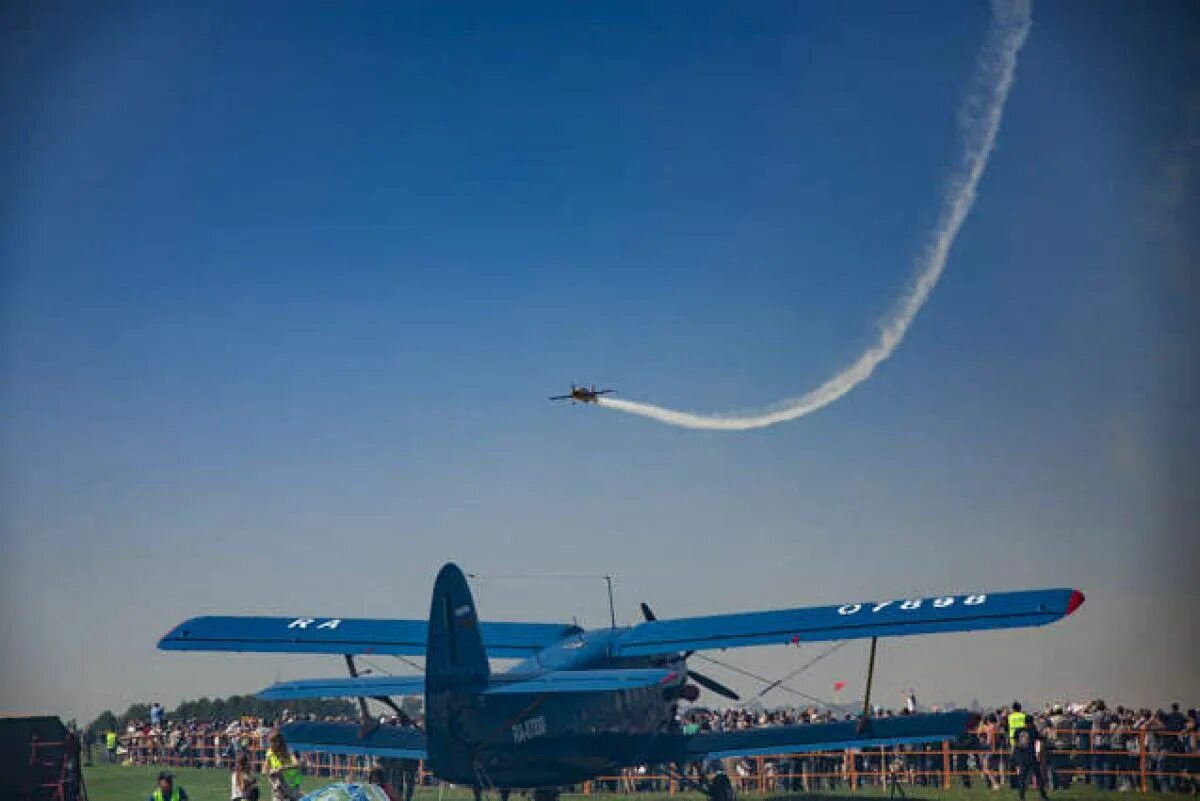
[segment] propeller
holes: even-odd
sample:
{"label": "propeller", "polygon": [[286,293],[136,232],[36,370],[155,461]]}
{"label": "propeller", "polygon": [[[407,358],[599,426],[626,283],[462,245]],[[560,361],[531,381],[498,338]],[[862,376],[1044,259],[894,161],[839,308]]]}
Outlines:
{"label": "propeller", "polygon": [[[701,686],[717,694],[734,701],[740,701],[738,694],[728,687],[713,679],[689,668],[686,671],[687,676]],[[641,601],[640,605],[643,616],[647,622],[657,621],[657,617],[647,603]],[[688,651],[682,655],[682,660],[686,661],[695,651]]]}

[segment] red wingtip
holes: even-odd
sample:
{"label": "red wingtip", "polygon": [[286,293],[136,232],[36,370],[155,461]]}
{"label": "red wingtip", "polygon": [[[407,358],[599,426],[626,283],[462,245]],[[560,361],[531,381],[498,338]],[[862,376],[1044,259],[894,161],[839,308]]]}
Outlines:
{"label": "red wingtip", "polygon": [[1085,602],[1085,597],[1083,593],[1078,590],[1073,590],[1069,600],[1066,612],[1066,615],[1070,615],[1080,607]]}

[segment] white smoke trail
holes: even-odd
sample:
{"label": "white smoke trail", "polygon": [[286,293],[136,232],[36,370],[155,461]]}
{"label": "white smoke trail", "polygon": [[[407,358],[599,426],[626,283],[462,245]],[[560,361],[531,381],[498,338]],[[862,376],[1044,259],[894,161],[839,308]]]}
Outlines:
{"label": "white smoke trail", "polygon": [[963,145],[962,161],[949,182],[943,206],[930,240],[916,261],[915,279],[909,291],[899,299],[890,314],[879,324],[879,339],[849,366],[813,390],[760,412],[745,414],[699,414],[604,396],[597,399],[600,406],[687,428],[721,430],[745,430],[761,428],[800,418],[837,400],[868,379],[877,366],[893,354],[944,271],[948,254],[976,198],[977,188],[995,145],[1004,107],[1013,82],[1018,54],[1031,27],[1030,0],[993,0],[991,25],[978,62],[975,84],[960,113]]}

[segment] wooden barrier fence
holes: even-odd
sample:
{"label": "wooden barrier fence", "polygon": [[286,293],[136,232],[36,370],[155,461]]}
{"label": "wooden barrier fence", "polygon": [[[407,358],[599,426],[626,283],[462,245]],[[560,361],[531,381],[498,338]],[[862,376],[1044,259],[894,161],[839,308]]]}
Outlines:
{"label": "wooden barrier fence", "polygon": [[[906,785],[939,786],[948,790],[956,779],[965,784],[991,776],[1003,784],[1015,775],[1008,752],[958,747],[945,742],[931,745],[856,749],[723,760],[727,773],[738,791],[748,793],[845,788],[852,792],[865,785],[886,786],[893,780]],[[1200,787],[1200,755],[1194,733],[1138,732],[1127,733],[1125,749],[1085,748],[1052,748],[1046,778],[1054,787],[1085,781],[1105,789],[1129,789],[1143,791]],[[221,768],[230,769],[234,760],[229,738],[224,735],[185,738],[173,746],[160,737],[138,735],[120,737],[126,764]],[[578,789],[586,795],[614,792],[626,794],[650,790],[672,794],[681,790],[678,776],[642,767],[585,782]],[[363,781],[374,762],[368,757],[315,753],[300,754],[303,774]],[[1091,733],[1066,730],[1049,734],[1048,740],[1084,738],[1091,743]],[[260,766],[266,747],[258,743],[247,747],[254,765]],[[1168,750],[1160,746],[1178,734],[1185,751]],[[419,770],[420,784],[437,784],[422,764]]]}

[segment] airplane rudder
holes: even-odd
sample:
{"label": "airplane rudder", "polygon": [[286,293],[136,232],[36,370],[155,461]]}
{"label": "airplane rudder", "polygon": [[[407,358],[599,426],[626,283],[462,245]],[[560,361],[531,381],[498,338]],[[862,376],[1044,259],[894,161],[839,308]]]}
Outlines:
{"label": "airplane rudder", "polygon": [[435,581],[430,610],[426,659],[426,682],[429,689],[435,691],[479,683],[485,684],[490,673],[487,657],[480,630],[477,610],[465,576],[455,563],[448,563],[442,567]]}

